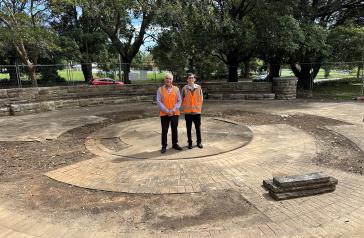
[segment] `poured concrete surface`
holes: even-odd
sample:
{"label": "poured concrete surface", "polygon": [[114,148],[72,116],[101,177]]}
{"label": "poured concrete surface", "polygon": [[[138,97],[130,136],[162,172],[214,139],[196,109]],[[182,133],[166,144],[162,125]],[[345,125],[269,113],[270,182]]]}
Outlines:
{"label": "poured concrete surface", "polygon": [[[89,150],[96,154],[101,150],[112,155],[127,159],[163,159],[167,160],[182,159],[200,158],[219,154],[235,150],[249,143],[253,136],[249,128],[243,125],[217,118],[209,118],[203,117],[202,122],[201,131],[204,147],[202,150],[195,146],[193,150],[187,148],[187,135],[186,131],[185,120],[179,120],[178,132],[179,144],[183,147],[183,151],[177,151],[173,149],[168,149],[166,154],[160,154],[161,144],[161,135],[160,120],[157,116],[153,118],[141,119],[122,123],[114,124],[90,135],[87,142],[94,145],[88,147]],[[168,141],[171,145],[171,130],[168,131]],[[194,127],[192,133],[192,139],[196,141]],[[102,157],[104,154],[100,154]]]}

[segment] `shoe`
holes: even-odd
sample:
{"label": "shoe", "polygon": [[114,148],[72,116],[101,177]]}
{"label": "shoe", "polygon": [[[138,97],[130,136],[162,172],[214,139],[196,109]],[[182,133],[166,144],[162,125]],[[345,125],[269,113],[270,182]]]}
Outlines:
{"label": "shoe", "polygon": [[164,147],[162,147],[161,152],[161,153],[165,153],[166,152],[166,148]]}
{"label": "shoe", "polygon": [[183,150],[178,144],[177,144],[173,145],[172,149],[173,148],[180,151]]}
{"label": "shoe", "polygon": [[188,147],[188,149],[192,149],[193,148],[192,144],[189,144]]}
{"label": "shoe", "polygon": [[199,144],[198,142],[197,147],[201,149],[203,148],[203,145],[200,143]]}

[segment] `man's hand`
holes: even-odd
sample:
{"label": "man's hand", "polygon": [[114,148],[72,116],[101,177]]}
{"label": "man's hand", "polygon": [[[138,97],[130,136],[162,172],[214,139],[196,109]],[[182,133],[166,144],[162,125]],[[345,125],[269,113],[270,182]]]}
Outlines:
{"label": "man's hand", "polygon": [[174,115],[174,111],[173,110],[169,110],[168,115],[169,116],[173,116]]}

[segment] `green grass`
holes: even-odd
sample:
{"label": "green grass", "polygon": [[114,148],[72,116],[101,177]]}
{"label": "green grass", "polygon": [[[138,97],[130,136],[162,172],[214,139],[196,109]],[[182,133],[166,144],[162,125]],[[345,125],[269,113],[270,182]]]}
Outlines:
{"label": "green grass", "polygon": [[67,81],[84,81],[84,77],[82,71],[70,71],[70,75],[68,77],[67,70],[59,70],[58,73],[59,76],[63,78]]}
{"label": "green grass", "polygon": [[346,79],[342,80],[335,81],[329,82],[331,81],[319,83],[314,84],[313,93],[314,96],[319,96],[330,97],[338,99],[352,99],[352,98],[360,95],[361,93],[361,84],[360,82],[356,82],[349,79]]}
{"label": "green grass", "polygon": [[0,73],[0,80],[3,79],[8,79],[9,78],[9,74]]}
{"label": "green grass", "polygon": [[[165,73],[161,72],[152,73],[154,72],[148,72],[147,75],[147,80],[134,80],[133,83],[141,84],[152,83],[157,82],[158,83],[162,81]],[[84,81],[84,77],[82,71],[71,71],[71,75],[69,77],[66,70],[59,70],[58,72],[59,76],[64,78],[67,80],[66,81],[74,79],[72,80],[74,81]],[[100,76],[96,74],[93,74],[94,77],[110,77],[110,76],[103,75],[105,76]],[[111,76],[111,78],[116,78],[114,79],[118,80],[118,75],[113,76],[115,77]]]}
{"label": "green grass", "polygon": [[134,80],[133,79],[132,84],[146,84],[155,83],[159,83],[163,82],[164,75],[163,71],[162,73],[156,72],[148,72],[147,75],[147,80]]}
{"label": "green grass", "polygon": [[[330,73],[328,77],[325,77],[325,70],[321,68],[319,72],[316,77],[316,79],[331,78],[351,78],[356,77],[356,70],[352,70],[347,73],[343,73],[342,70],[331,70]],[[281,72],[281,77],[285,77],[294,76],[293,72],[289,69],[282,69]]]}

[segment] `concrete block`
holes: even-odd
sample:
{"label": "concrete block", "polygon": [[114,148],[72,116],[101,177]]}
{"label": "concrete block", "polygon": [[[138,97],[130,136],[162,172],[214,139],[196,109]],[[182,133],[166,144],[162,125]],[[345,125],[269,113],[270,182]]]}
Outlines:
{"label": "concrete block", "polygon": [[318,183],[326,183],[330,182],[330,177],[320,172],[315,172],[317,173],[312,173],[300,175],[285,176],[277,177],[273,177],[273,182],[278,186],[282,187],[297,186],[301,186]]}
{"label": "concrete block", "polygon": [[283,187],[278,186],[272,181],[274,180],[264,180],[263,182],[263,186],[269,190],[275,193],[289,192],[307,190],[321,188],[325,187],[329,187],[334,186],[338,184],[338,180],[334,178],[330,177],[328,182],[317,183],[304,185],[295,186]]}
{"label": "concrete block", "polygon": [[293,198],[302,197],[307,196],[320,194],[334,191],[336,187],[333,185],[331,186],[323,187],[319,188],[306,190],[290,192],[276,193],[269,191],[271,192],[269,192],[272,197],[277,200],[281,200]]}

